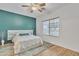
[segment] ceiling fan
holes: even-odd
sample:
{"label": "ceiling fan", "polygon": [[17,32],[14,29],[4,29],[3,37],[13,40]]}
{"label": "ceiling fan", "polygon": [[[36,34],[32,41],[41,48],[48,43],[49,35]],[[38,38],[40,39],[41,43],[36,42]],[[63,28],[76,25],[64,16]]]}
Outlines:
{"label": "ceiling fan", "polygon": [[31,13],[35,11],[43,12],[41,11],[45,10],[45,8],[46,4],[44,3],[30,3],[30,5],[22,5],[22,7],[28,7],[31,11],[30,10]]}

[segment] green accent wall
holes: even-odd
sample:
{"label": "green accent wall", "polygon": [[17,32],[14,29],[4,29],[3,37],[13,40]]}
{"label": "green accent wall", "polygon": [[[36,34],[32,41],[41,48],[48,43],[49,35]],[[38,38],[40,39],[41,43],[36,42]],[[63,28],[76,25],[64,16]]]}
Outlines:
{"label": "green accent wall", "polygon": [[4,32],[4,39],[7,43],[7,30],[33,30],[35,35],[36,33],[36,18],[31,17],[18,14],[6,11],[2,10],[0,10],[0,41],[1,39],[1,34],[2,36],[1,32]]}

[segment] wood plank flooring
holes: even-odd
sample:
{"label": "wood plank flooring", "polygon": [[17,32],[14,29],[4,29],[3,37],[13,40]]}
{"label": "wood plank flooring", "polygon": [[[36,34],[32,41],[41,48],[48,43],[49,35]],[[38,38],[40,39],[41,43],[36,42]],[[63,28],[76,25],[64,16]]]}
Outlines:
{"label": "wood plank flooring", "polygon": [[[52,46],[45,50],[35,55],[36,56],[79,56],[79,53],[65,48],[55,45],[53,46]],[[5,46],[1,46],[0,44],[0,56],[13,56],[14,55],[13,44],[6,44]]]}
{"label": "wood plank flooring", "polygon": [[52,46],[48,49],[44,51],[39,53],[39,54],[36,55],[41,56],[79,56],[79,53],[65,48],[58,46],[54,45],[56,46]]}

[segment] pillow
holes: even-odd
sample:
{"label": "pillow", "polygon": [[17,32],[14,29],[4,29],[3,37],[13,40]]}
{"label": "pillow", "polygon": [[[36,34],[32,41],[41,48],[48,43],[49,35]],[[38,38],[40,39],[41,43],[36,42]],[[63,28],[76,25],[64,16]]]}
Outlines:
{"label": "pillow", "polygon": [[20,33],[19,36],[28,36],[30,34],[28,33]]}

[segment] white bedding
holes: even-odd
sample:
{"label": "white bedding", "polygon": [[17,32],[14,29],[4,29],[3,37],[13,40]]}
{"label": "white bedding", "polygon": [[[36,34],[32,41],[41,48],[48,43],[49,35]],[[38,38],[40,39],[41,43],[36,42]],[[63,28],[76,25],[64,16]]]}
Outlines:
{"label": "white bedding", "polygon": [[28,35],[30,36],[17,36],[13,38],[14,46],[14,53],[17,54],[22,52],[26,50],[30,50],[29,49],[37,47],[43,44],[43,42],[40,37],[32,35]]}

